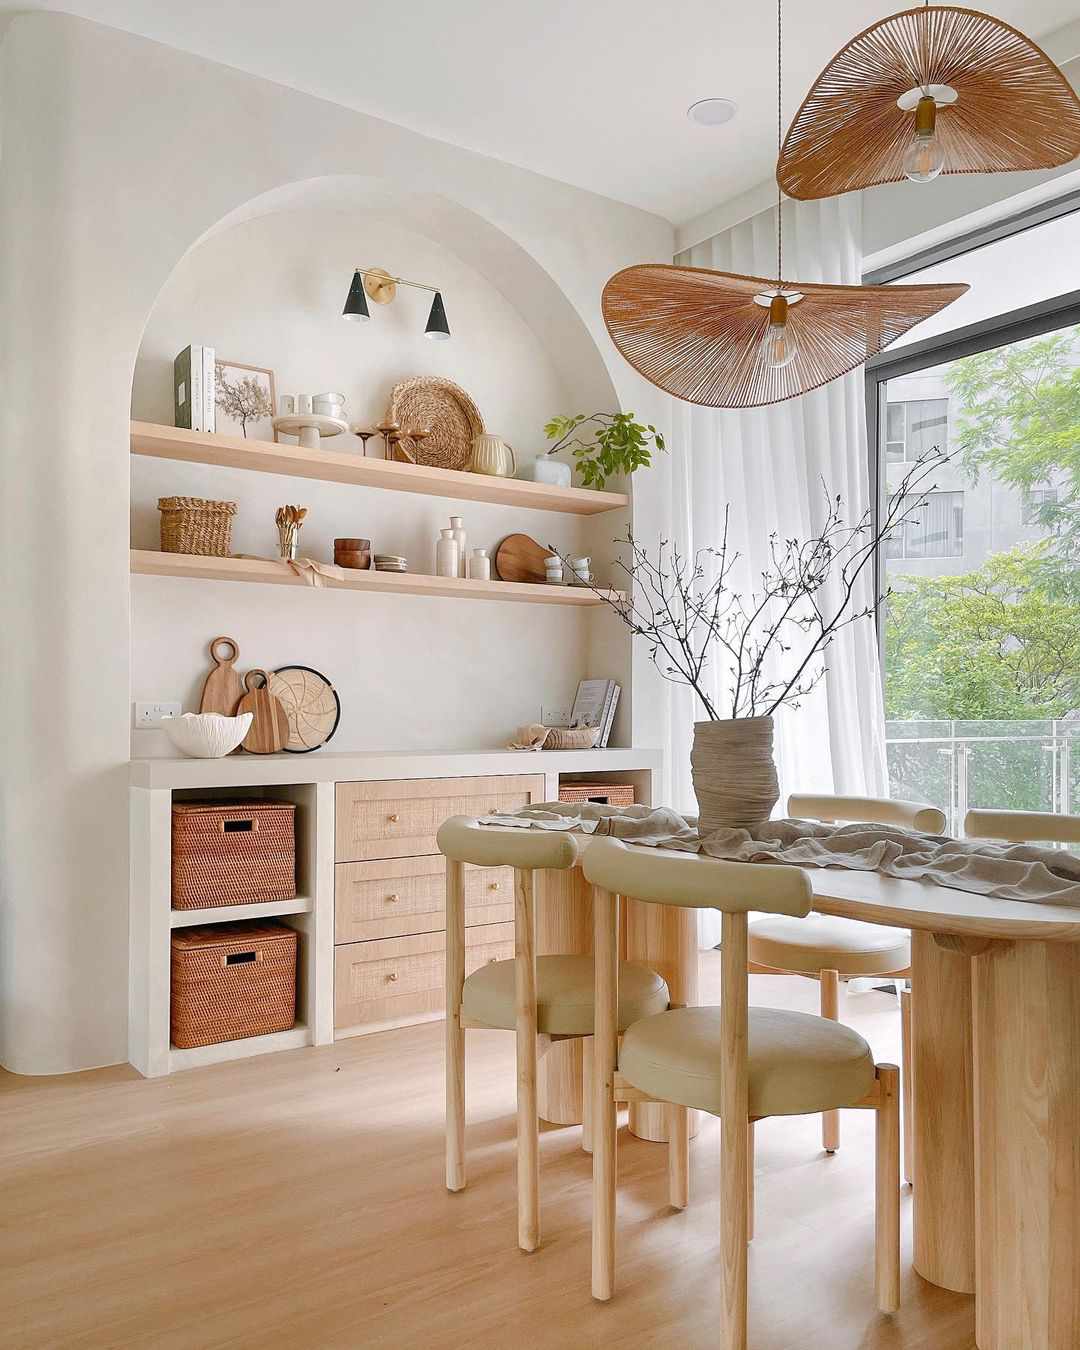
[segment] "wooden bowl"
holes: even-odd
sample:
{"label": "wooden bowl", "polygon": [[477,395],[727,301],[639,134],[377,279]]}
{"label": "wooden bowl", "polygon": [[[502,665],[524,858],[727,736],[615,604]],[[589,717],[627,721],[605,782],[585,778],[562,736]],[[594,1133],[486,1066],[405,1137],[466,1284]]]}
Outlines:
{"label": "wooden bowl", "polygon": [[370,540],[357,538],[336,538],[334,542],[334,563],[340,567],[361,570],[369,569],[371,564]]}

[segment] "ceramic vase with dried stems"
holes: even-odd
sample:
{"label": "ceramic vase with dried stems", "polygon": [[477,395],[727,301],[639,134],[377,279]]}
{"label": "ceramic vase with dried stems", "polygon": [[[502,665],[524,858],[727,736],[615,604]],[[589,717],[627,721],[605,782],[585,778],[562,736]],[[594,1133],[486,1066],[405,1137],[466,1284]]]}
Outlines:
{"label": "ceramic vase with dried stems", "polygon": [[779,797],[779,787],[773,752],[773,718],[768,716],[696,721],[690,759],[693,785],[698,804],[700,834],[707,835],[724,828],[741,828],[753,831],[768,820]]}

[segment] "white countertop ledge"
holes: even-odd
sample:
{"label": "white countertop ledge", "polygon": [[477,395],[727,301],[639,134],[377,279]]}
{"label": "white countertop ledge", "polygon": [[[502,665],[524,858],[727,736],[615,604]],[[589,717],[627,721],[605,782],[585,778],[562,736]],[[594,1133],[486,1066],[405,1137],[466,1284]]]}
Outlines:
{"label": "white countertop ledge", "polygon": [[278,754],[270,755],[234,754],[223,759],[163,758],[136,758],[130,762],[130,785],[142,789],[199,789],[357,781],[501,775],[506,774],[609,773],[622,770],[661,770],[663,752],[657,749],[614,748],[603,750],[531,752],[500,749],[409,752],[391,751],[342,752],[321,750],[306,754]]}

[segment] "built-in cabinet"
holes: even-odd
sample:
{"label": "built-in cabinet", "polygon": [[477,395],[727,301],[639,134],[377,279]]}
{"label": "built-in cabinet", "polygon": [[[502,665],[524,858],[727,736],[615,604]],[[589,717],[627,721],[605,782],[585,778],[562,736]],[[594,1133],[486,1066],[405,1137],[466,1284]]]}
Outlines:
{"label": "built-in cabinet", "polygon": [[[231,756],[223,760],[147,759],[132,762],[129,1056],[134,1066],[147,1076],[278,1050],[330,1043],[337,1037],[380,1031],[442,1017],[444,1008],[445,866],[435,839],[441,821],[455,814],[481,815],[558,797],[560,782],[580,778],[632,782],[640,802],[651,802],[662,759],[658,751],[613,750],[527,754],[499,751],[405,754],[320,752],[316,755]],[[174,1049],[169,1041],[170,935],[176,927],[271,916],[296,928],[300,936],[296,1026],[291,1031],[186,1050]],[[171,817],[174,800],[276,797],[296,803],[297,895],[293,900],[192,911],[171,910]],[[514,954],[513,879],[509,868],[468,868],[466,884],[467,972]],[[568,891],[542,925],[540,950],[578,950],[585,928],[578,901]],[[572,880],[557,878],[551,894],[559,897]],[[556,1074],[555,1057],[546,1056],[547,1073]]]}

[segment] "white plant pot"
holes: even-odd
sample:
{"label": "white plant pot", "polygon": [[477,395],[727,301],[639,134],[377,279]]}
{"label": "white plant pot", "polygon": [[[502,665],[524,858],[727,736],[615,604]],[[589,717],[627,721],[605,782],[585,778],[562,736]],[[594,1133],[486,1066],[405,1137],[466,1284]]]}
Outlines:
{"label": "white plant pot", "polygon": [[518,477],[523,480],[545,483],[561,487],[570,487],[572,480],[572,470],[571,466],[545,454],[540,454],[523,464]]}
{"label": "white plant pot", "polygon": [[240,745],[251,726],[253,714],[245,713],[232,717],[216,714],[202,714],[186,713],[178,717],[165,718],[161,723],[173,745],[190,757],[209,759],[225,757]]}

